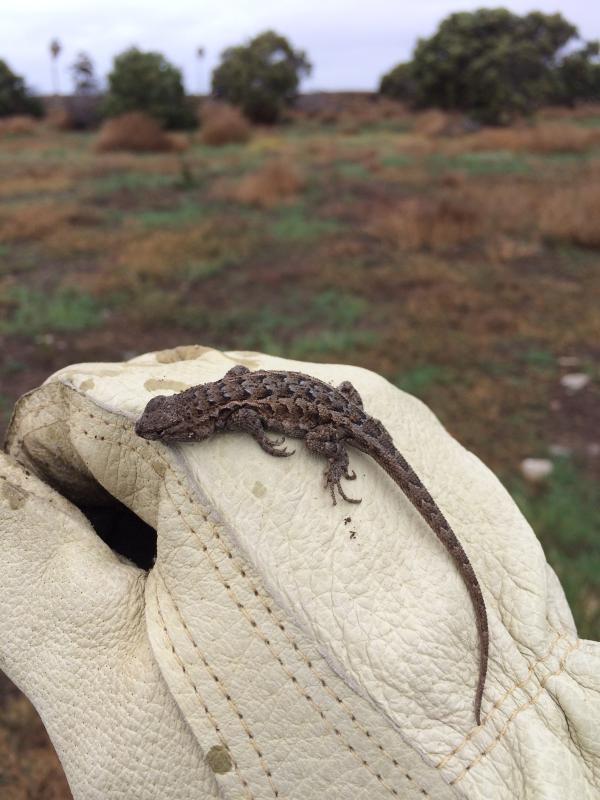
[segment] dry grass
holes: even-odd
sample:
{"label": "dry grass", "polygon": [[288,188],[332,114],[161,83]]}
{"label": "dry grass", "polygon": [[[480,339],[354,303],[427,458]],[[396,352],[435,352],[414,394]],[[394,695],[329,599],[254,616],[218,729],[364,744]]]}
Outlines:
{"label": "dry grass", "polygon": [[163,131],[157,120],[142,112],[130,112],[108,120],[102,126],[95,143],[95,151],[100,152],[126,151],[133,152],[156,152],[171,151],[176,149],[172,138]]}
{"label": "dry grass", "polygon": [[220,146],[232,143],[246,143],[251,137],[251,126],[240,110],[227,104],[211,102],[203,105],[200,111],[200,118],[201,124],[200,139],[203,144],[214,146]]}
{"label": "dry grass", "polygon": [[588,183],[584,182],[577,186],[561,187],[545,197],[541,209],[539,222],[541,231],[547,239],[572,243],[580,246],[596,248],[600,247],[600,184],[597,179]]}
{"label": "dry grass", "polygon": [[592,176],[596,173],[588,171],[580,174],[567,186],[557,182],[542,184],[502,179],[492,183],[488,180],[469,181],[459,177],[446,181],[432,193],[410,197],[371,209],[367,230],[372,235],[398,250],[446,253],[467,248],[482,253],[494,263],[529,258],[541,252],[542,240],[557,241],[592,248],[600,247],[600,182]]}
{"label": "dry grass", "polygon": [[369,229],[371,234],[384,240],[395,248],[403,250],[421,250],[442,251],[451,250],[472,240],[480,233],[480,216],[476,207],[465,197],[458,204],[448,196],[437,197],[416,197],[403,200],[383,214],[377,214]]}
{"label": "dry grass", "polygon": [[517,152],[527,152],[540,154],[563,153],[582,153],[600,145],[600,129],[587,129],[574,124],[559,122],[550,122],[529,127],[497,128],[490,128],[465,136],[449,145],[449,153],[457,153],[502,150]]}
{"label": "dry grass", "polygon": [[0,119],[0,137],[9,136],[18,136],[35,134],[39,128],[39,121],[33,117],[25,115],[16,115]]}
{"label": "dry grass", "polygon": [[0,243],[31,242],[45,242],[68,229],[92,227],[97,227],[101,221],[100,214],[92,209],[82,209],[74,204],[60,206],[53,203],[45,202],[25,205],[5,210],[0,217]]}
{"label": "dry grass", "polygon": [[303,188],[305,184],[304,177],[297,167],[281,159],[273,159],[258,170],[243,177],[240,182],[236,184],[228,181],[218,183],[214,188],[214,195],[221,198],[244,204],[268,209],[293,200]]}
{"label": "dry grass", "polygon": [[49,109],[47,115],[46,113],[45,121],[48,127],[57,131],[68,131],[74,129],[73,121],[70,114],[64,106],[56,106]]}

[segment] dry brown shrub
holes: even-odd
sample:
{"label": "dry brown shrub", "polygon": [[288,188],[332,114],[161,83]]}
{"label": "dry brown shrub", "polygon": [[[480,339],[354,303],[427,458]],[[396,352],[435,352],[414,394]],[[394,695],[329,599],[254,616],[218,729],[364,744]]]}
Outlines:
{"label": "dry brown shrub", "polygon": [[304,177],[295,166],[282,159],[275,159],[268,162],[260,169],[245,176],[237,185],[228,183],[215,187],[215,194],[235,202],[267,208],[271,208],[283,202],[292,200],[305,185]]}
{"label": "dry brown shrub", "polygon": [[539,119],[566,119],[570,120],[577,119],[587,119],[600,116],[600,103],[588,102],[590,103],[583,103],[574,107],[562,106],[550,106],[541,108],[537,115]]}
{"label": "dry brown shrub", "polygon": [[200,111],[201,130],[200,137],[202,143],[212,146],[220,146],[232,143],[245,143],[251,138],[251,125],[239,109],[224,103],[211,102],[203,105]]}
{"label": "dry brown shrub", "polygon": [[74,129],[73,120],[65,107],[52,107],[46,115],[45,120],[46,123],[51,129],[61,131],[68,131]]}
{"label": "dry brown shrub", "polygon": [[516,152],[527,152],[543,154],[562,152],[580,153],[584,152],[600,143],[600,131],[581,127],[573,124],[556,122],[551,122],[531,127],[522,127],[487,129],[469,135],[450,145],[450,150],[454,153],[494,150],[506,150]]}
{"label": "dry brown shrub", "polygon": [[416,197],[403,200],[397,206],[378,216],[370,226],[370,232],[395,247],[408,250],[451,250],[470,241],[480,233],[481,224],[478,209],[464,198],[459,204],[447,196],[434,197]]}
{"label": "dry brown shrub", "polygon": [[450,114],[437,109],[432,109],[420,113],[416,115],[413,129],[415,133],[427,136],[441,136],[445,135],[451,122],[452,118]]}
{"label": "dry brown shrub", "polygon": [[157,152],[173,150],[173,142],[169,135],[163,131],[158,121],[145,113],[136,111],[124,114],[108,120],[102,125],[95,143],[95,151],[100,152],[108,152],[122,150],[136,152]]}
{"label": "dry brown shrub", "polygon": [[539,224],[542,234],[551,240],[564,241],[584,247],[600,247],[600,182],[590,180],[590,182],[581,182],[580,186],[561,187],[546,195],[541,207]]}
{"label": "dry brown shrub", "polygon": [[106,230],[102,228],[102,217],[96,209],[86,209],[72,204],[61,206],[46,202],[30,204],[5,211],[0,217],[0,242],[43,242],[47,253],[67,256],[84,252],[91,252],[103,246],[107,240]]}
{"label": "dry brown shrub", "polygon": [[539,214],[545,191],[543,187],[522,182],[516,185],[514,180],[493,184],[478,182],[470,183],[467,179],[453,176],[451,180],[442,180],[434,195],[410,197],[390,206],[373,209],[369,226],[369,232],[399,249],[447,252],[465,246],[481,248],[494,260],[507,261],[532,255],[539,250]]}
{"label": "dry brown shrub", "polygon": [[39,128],[39,122],[33,117],[25,115],[13,115],[0,120],[0,137],[5,136],[12,136],[31,135],[36,133]]}

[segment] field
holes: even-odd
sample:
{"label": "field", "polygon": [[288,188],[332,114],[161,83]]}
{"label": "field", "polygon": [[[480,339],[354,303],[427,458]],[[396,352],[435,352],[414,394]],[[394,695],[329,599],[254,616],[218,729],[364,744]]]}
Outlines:
{"label": "field", "polygon": [[[5,426],[14,400],[58,368],[72,362],[123,359],[144,351],[195,342],[220,348],[253,349],[304,359],[355,363],[375,370],[428,403],[452,434],[487,463],[506,484],[532,524],[567,593],[581,636],[598,639],[600,628],[600,108],[542,113],[534,125],[461,134],[458,123],[436,112],[417,115],[398,110],[350,115],[300,115],[290,124],[271,130],[256,130],[248,143],[211,147],[190,136],[187,149],[157,154],[95,153],[92,134],[57,132],[43,126],[0,137],[0,428]],[[69,797],[50,753],[27,702],[13,690],[6,691],[0,726],[0,767],[10,800]],[[555,468],[546,480],[534,484],[521,477],[520,462],[529,457],[550,459]],[[571,374],[585,375],[576,387]]]}

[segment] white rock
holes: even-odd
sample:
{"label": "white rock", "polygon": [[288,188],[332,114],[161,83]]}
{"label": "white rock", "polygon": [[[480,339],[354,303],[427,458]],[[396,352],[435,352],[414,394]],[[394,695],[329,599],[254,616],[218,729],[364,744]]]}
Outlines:
{"label": "white rock", "polygon": [[582,373],[567,373],[560,380],[561,385],[570,392],[577,392],[584,388],[590,381],[589,375]]}
{"label": "white rock", "polygon": [[527,458],[521,462],[520,468],[523,475],[528,481],[535,482],[539,482],[549,476],[553,470],[553,463],[549,459]]}

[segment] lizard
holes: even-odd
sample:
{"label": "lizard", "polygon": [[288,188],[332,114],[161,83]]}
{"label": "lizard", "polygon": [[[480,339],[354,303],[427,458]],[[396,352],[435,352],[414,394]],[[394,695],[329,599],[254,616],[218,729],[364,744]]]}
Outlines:
{"label": "lizard", "polygon": [[[474,610],[479,639],[479,673],[474,705],[476,724],[481,725],[481,707],[488,663],[489,637],[486,608],[481,588],[469,559],[456,535],[431,495],[416,473],[395,446],[391,436],[382,423],[365,412],[360,394],[348,380],[336,388],[314,377],[293,371],[262,370],[250,371],[246,366],[236,365],[219,380],[194,386],[171,396],[157,396],[150,400],[135,425],[135,433],[143,438],[168,443],[206,440],[222,430],[249,433],[266,453],[284,458],[295,453],[284,446],[285,436],[303,440],[309,453],[327,458],[324,483],[336,505],[336,491],[343,500],[354,504],[362,501],[346,496],[341,480],[355,480],[356,473],[350,470],[347,446],[351,446],[371,457],[401,489],[450,554],[467,588]],[[269,438],[267,431],[283,434],[279,439]]]}

